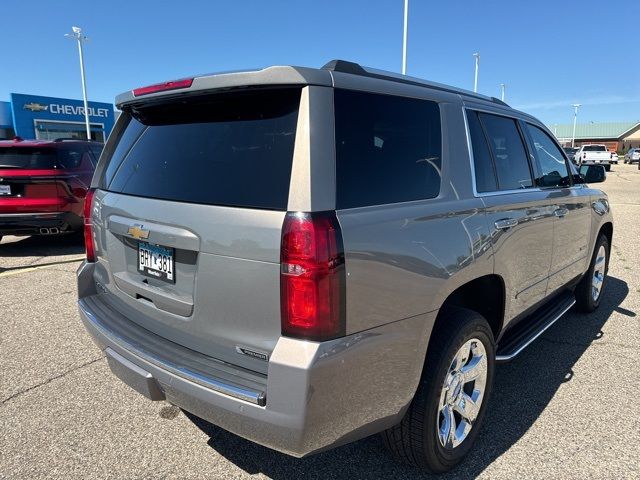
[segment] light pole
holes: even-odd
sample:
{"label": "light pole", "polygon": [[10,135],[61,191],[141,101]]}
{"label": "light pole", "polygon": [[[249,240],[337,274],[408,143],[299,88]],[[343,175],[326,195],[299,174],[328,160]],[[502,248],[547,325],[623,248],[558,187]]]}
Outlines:
{"label": "light pole", "polygon": [[578,108],[582,105],[580,104],[573,104],[574,110],[574,111],[573,132],[572,137],[571,147],[573,148],[575,143],[576,125]]}
{"label": "light pole", "polygon": [[77,40],[79,53],[80,65],[84,106],[84,111],[85,121],[87,140],[91,140],[89,116],[85,74],[84,68],[83,49],[82,42],[88,38],[83,35],[80,27],[74,26],[72,28],[73,34],[65,34],[65,37]]}
{"label": "light pole", "polygon": [[503,101],[504,103],[505,98],[505,94],[506,84],[502,83],[500,84],[501,90],[501,101]]}
{"label": "light pole", "polygon": [[478,53],[474,53],[473,55],[475,58],[475,67],[474,86],[474,92],[478,93],[477,92],[478,79],[479,63],[480,54]]}
{"label": "light pole", "polygon": [[404,0],[404,19],[403,38],[403,42],[402,65],[402,74],[406,76],[407,54],[407,48],[408,26],[408,16],[409,0]]}

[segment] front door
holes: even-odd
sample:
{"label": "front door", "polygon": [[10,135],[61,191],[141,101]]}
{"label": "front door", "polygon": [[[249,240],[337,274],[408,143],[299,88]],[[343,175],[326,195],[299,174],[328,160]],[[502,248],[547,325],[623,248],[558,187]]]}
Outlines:
{"label": "front door", "polygon": [[536,182],[548,195],[553,204],[554,227],[552,260],[547,291],[551,293],[561,288],[583,273],[586,268],[588,253],[588,241],[591,219],[590,214],[589,197],[582,185],[572,186],[571,169],[560,148],[552,138],[540,127],[526,123],[525,127],[533,156],[536,163]]}

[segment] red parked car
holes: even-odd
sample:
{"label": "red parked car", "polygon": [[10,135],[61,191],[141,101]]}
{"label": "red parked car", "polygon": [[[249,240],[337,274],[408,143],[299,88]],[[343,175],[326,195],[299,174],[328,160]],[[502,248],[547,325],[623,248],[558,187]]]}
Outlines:
{"label": "red parked car", "polygon": [[83,205],[103,144],[95,142],[68,139],[48,140],[24,140],[17,138],[11,141],[0,141],[0,239],[5,235],[46,235],[67,233],[81,230],[83,226]]}

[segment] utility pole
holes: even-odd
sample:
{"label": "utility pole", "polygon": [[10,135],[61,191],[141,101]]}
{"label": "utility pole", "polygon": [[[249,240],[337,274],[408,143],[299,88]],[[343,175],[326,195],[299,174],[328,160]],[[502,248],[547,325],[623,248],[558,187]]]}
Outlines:
{"label": "utility pole", "polygon": [[575,145],[576,126],[578,109],[581,105],[582,104],[573,104],[574,110],[574,111],[573,132],[572,137],[571,147],[573,148]]}
{"label": "utility pole", "polygon": [[474,92],[476,92],[477,94],[478,78],[479,64],[480,54],[478,53],[474,53],[473,55],[475,58],[475,66],[474,87]]}
{"label": "utility pole", "polygon": [[502,83],[500,84],[501,90],[501,99],[504,103],[505,99],[505,94],[506,84]]}
{"label": "utility pole", "polygon": [[72,28],[73,34],[65,34],[65,37],[77,40],[79,54],[83,96],[85,121],[87,140],[91,140],[90,126],[88,105],[85,74],[83,54],[83,42],[88,38],[83,35],[80,27],[74,26]]}
{"label": "utility pole", "polygon": [[402,65],[402,74],[406,76],[407,56],[407,48],[408,26],[408,16],[409,0],[404,0],[404,19],[403,38],[403,42]]}

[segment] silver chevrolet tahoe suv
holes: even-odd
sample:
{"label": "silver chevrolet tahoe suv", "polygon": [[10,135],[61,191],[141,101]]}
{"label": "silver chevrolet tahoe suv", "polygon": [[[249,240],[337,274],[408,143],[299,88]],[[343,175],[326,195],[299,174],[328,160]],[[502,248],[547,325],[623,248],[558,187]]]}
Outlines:
{"label": "silver chevrolet tahoe suv", "polygon": [[495,99],[442,85],[370,69],[346,61],[333,61],[319,69],[284,66],[252,71],[200,76],[137,89],[116,97],[122,112],[101,156],[84,209],[87,259],[78,270],[79,313],[88,331],[106,355],[113,374],[151,400],[163,400],[245,438],[299,458],[380,432],[394,457],[437,473],[451,469],[470,449],[479,432],[493,384],[496,362],[511,360],[574,305],[583,312],[596,310],[603,296],[613,228],[607,195],[587,184],[605,180],[601,166],[578,172],[543,123]]}

